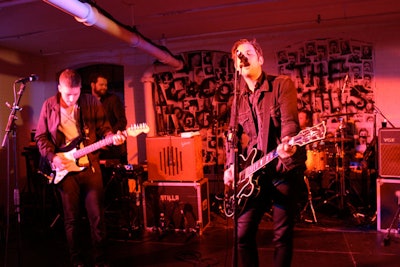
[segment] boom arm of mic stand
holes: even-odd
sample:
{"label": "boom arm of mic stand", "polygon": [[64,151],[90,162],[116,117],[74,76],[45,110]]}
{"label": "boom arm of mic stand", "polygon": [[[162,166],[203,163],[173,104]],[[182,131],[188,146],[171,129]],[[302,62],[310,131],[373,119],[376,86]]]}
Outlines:
{"label": "boom arm of mic stand", "polygon": [[[15,99],[13,106],[10,107],[11,111],[9,117],[8,122],[6,126],[5,133],[2,143],[2,148],[5,148],[9,134],[10,133],[13,126],[15,120],[17,119],[16,114],[17,111],[21,110],[20,106],[19,108],[19,103],[21,99],[23,93],[25,89],[25,83],[21,83],[20,88],[17,99]],[[9,106],[8,102],[7,105]]]}
{"label": "boom arm of mic stand", "polygon": [[374,105],[374,110],[379,114],[390,124],[392,128],[395,128],[395,125],[388,119],[387,118],[375,104]]}

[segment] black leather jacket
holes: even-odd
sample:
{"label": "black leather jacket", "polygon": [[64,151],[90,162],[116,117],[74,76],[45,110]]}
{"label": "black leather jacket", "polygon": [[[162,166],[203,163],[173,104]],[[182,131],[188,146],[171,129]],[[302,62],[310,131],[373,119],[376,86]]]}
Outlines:
{"label": "black leather jacket", "polygon": [[[35,139],[41,156],[44,157],[51,163],[58,149],[65,145],[65,136],[58,128],[60,121],[60,101],[61,95],[58,93],[57,95],[49,98],[43,103],[36,130]],[[106,136],[113,133],[111,127],[106,117],[101,103],[93,96],[88,94],[81,94],[77,102],[78,108],[75,109],[75,117],[77,121],[77,128],[81,131],[81,135],[85,137],[84,144],[86,146],[93,143]],[[98,153],[93,152],[88,155],[90,162],[98,161]]]}
{"label": "black leather jacket", "polygon": [[[274,150],[283,137],[287,136],[291,137],[296,135],[300,130],[298,119],[297,102],[297,92],[293,82],[288,76],[268,76],[263,72],[253,93],[250,92],[244,80],[240,81],[241,86],[237,104],[238,116],[238,129],[237,134],[240,141],[242,133],[248,136],[247,152],[252,148],[256,148],[264,153]],[[305,168],[306,154],[304,147],[298,147],[296,152],[292,157],[276,160],[274,164],[278,172],[283,173],[298,167]],[[233,155],[234,151],[227,146],[227,166],[233,163],[234,159]],[[233,106],[230,124],[231,130],[234,125],[234,108]],[[241,151],[246,157],[246,149]]]}

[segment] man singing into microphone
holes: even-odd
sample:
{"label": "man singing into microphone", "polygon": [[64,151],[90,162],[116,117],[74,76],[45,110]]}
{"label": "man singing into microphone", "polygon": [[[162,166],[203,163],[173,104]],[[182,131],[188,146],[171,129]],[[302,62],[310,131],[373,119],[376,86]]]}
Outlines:
{"label": "man singing into microphone", "polygon": [[[291,79],[285,76],[269,76],[261,69],[264,62],[262,50],[259,44],[254,40],[241,39],[232,46],[232,56],[235,68],[240,75],[239,84],[240,90],[236,106],[237,112],[237,121],[234,117],[236,112],[231,111],[230,129],[237,129],[238,140],[244,133],[248,138],[248,143],[246,148],[239,147],[239,152],[247,156],[245,151],[250,152],[254,148],[265,154],[276,148],[279,156],[251,177],[254,182],[257,178],[260,185],[260,192],[256,197],[254,193],[249,198],[238,216],[238,246],[239,258],[243,266],[259,266],[258,253],[256,239],[258,228],[264,213],[273,203],[273,213],[274,233],[273,240],[275,248],[274,257],[274,266],[290,266],[292,257],[294,219],[296,212],[296,190],[302,182],[306,158],[305,148],[288,145],[290,137],[295,136],[300,130],[298,118],[296,89]],[[226,169],[224,173],[224,182],[227,187],[232,187],[234,179],[234,151],[228,143],[227,148],[227,156]],[[234,125],[236,120],[239,125]]]}

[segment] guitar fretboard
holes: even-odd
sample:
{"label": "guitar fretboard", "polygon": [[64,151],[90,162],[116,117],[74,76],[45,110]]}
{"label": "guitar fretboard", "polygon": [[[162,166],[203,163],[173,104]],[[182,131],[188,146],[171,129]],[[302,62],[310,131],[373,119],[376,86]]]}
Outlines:
{"label": "guitar fretboard", "polygon": [[270,162],[274,159],[278,157],[278,154],[276,150],[274,150],[270,152],[262,157],[244,170],[244,172],[241,172],[240,175],[240,180],[242,177],[244,178],[248,177],[253,174],[261,168]]}
{"label": "guitar fretboard", "polygon": [[113,136],[109,136],[97,142],[82,148],[73,153],[73,157],[76,159],[78,159],[86,155],[103,147],[109,145],[113,143]]}

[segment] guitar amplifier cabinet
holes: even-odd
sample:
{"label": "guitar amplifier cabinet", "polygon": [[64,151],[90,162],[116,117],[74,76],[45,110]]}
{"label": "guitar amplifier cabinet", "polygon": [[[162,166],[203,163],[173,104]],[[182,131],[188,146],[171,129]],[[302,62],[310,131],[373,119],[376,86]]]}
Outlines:
{"label": "guitar amplifier cabinet", "polygon": [[150,137],[146,138],[146,148],[148,168],[148,180],[155,181],[197,181],[203,178],[202,144],[201,137],[197,135],[188,138],[184,138],[176,136]]}
{"label": "guitar amplifier cabinet", "polygon": [[155,182],[147,181],[143,183],[142,191],[143,197],[143,207],[144,225],[147,230],[157,229],[168,230],[189,230],[201,233],[209,225],[210,221],[209,192],[208,183],[208,179],[204,178],[196,182]]}
{"label": "guitar amplifier cabinet", "polygon": [[378,149],[379,151],[378,156],[379,172],[379,176],[383,177],[396,178],[400,178],[400,128],[383,128],[379,130],[379,136]]}
{"label": "guitar amplifier cabinet", "polygon": [[[400,179],[377,179],[377,231],[387,232],[399,206],[400,202]],[[398,231],[399,223],[397,220],[392,231],[394,232]]]}

